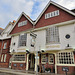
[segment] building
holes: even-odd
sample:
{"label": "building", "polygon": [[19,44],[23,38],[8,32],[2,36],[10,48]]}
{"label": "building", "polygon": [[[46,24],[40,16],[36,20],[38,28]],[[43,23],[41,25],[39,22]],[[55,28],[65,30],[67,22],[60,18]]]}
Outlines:
{"label": "building", "polygon": [[[50,1],[43,10],[36,20],[37,21],[33,21],[29,16],[27,16],[23,11],[13,26],[10,30],[8,34],[11,36],[11,41],[10,50],[12,57],[10,59],[10,64],[9,66],[14,69],[32,70],[37,71],[37,66],[41,67],[41,64],[44,72],[44,68],[47,69],[49,68],[50,70],[50,72],[54,73],[63,74],[64,72],[65,66],[69,71],[67,72],[72,74],[75,70],[75,38],[75,13],[56,3],[52,1]],[[41,69],[40,70],[41,72]]]}
{"label": "building", "polygon": [[14,22],[12,23],[13,22],[9,22],[5,29],[1,31],[0,40],[0,68],[8,68],[9,66],[9,61],[11,56],[10,53],[9,49],[10,49],[11,36],[8,36],[8,33],[13,26]]}

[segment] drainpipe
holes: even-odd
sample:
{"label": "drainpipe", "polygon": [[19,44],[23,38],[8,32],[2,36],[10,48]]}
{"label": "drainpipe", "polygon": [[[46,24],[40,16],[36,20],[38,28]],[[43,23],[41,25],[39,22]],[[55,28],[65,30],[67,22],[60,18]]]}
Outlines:
{"label": "drainpipe", "polygon": [[2,42],[1,49],[0,56],[1,58],[2,50],[3,44],[3,40],[2,38]]}

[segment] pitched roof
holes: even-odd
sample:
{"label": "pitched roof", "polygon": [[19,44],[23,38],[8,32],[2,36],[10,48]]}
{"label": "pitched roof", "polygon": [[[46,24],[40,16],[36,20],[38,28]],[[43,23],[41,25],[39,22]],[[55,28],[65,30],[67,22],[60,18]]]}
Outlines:
{"label": "pitched roof", "polygon": [[23,12],[21,14],[14,24],[14,25],[11,29],[9,33],[11,32],[17,23],[23,14],[28,20],[29,20],[31,24],[33,24],[33,20],[27,15]]}
{"label": "pitched roof", "polygon": [[70,10],[75,13],[75,9]]}
{"label": "pitched roof", "polygon": [[1,33],[4,29],[2,28],[0,28],[0,35]]}
{"label": "pitched roof", "polygon": [[63,10],[72,15],[75,16],[75,13],[64,7],[50,0],[48,4],[46,6],[41,13],[37,18],[35,22],[35,25],[41,17],[49,6],[51,4],[52,4]]}

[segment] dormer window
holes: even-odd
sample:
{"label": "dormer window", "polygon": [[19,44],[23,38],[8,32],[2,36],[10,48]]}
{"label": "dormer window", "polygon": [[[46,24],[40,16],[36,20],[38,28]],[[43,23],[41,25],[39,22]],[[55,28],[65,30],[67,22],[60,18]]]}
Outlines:
{"label": "dormer window", "polygon": [[18,27],[22,26],[27,25],[27,20],[23,21],[18,23]]}

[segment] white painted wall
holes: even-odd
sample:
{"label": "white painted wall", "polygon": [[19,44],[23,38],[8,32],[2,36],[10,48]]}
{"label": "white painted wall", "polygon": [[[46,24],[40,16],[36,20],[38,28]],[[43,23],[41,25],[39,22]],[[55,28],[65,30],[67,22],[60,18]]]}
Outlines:
{"label": "white painted wall", "polygon": [[[74,38],[75,33],[74,28],[74,24],[69,24],[71,25],[67,25],[59,27],[59,35],[61,47],[61,49],[65,49],[68,43],[72,48],[73,46],[74,48],[75,44],[74,40],[75,42],[75,36]],[[65,38],[66,34],[70,34],[70,38],[68,39]]]}
{"label": "white painted wall", "polygon": [[[25,48],[25,46],[23,47],[18,47],[19,39],[19,35],[14,36],[14,38],[13,36],[11,42],[11,46],[10,50],[12,51],[14,49],[18,52],[26,52],[24,51],[29,50],[31,52],[45,50],[49,51],[47,50],[64,50],[66,47],[68,43],[71,47],[74,47],[75,45],[75,41],[74,43],[75,39],[74,40],[75,36],[74,26],[75,26],[74,24],[70,24],[70,25],[59,26],[59,34],[60,42],[57,44],[46,44],[46,30],[35,31],[34,34],[37,34],[37,36],[35,40],[36,41],[35,46],[36,47],[31,47],[31,38],[30,33],[27,33],[27,44]],[[65,38],[66,34],[70,34],[71,38],[70,36],[70,39],[67,39]],[[16,45],[14,46],[12,46],[12,42],[13,44],[15,41]],[[23,34],[25,33],[21,33],[20,35]]]}

